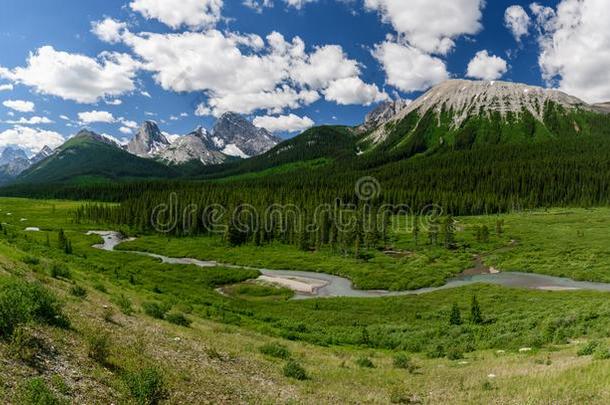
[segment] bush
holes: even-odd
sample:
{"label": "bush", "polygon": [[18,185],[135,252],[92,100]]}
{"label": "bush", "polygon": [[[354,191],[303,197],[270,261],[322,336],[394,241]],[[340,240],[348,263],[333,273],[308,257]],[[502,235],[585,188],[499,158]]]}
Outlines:
{"label": "bush", "polygon": [[94,289],[103,293],[107,293],[108,292],[106,287],[105,285],[100,283],[96,283],[93,287]]}
{"label": "bush", "polygon": [[130,299],[123,294],[121,294],[116,298],[115,302],[117,306],[118,306],[122,313],[129,316],[129,315],[133,314],[133,307]]}
{"label": "bush", "polygon": [[413,362],[406,354],[400,353],[396,355],[395,355],[393,360],[393,364],[395,368],[404,369],[408,371],[409,373],[413,373],[417,371],[418,367]]}
{"label": "bush", "polygon": [[140,405],[155,405],[168,396],[163,377],[160,371],[156,368],[149,367],[133,372],[128,372],[123,375],[123,379],[136,403]]}
{"label": "bush", "polygon": [[87,295],[87,291],[84,287],[76,285],[71,287],[70,292],[73,296],[80,298],[85,298]]}
{"label": "bush", "polygon": [[578,350],[577,353],[578,356],[584,356],[593,355],[593,354],[600,345],[600,342],[595,340],[589,342]]}
{"label": "bush", "polygon": [[289,349],[282,345],[275,343],[271,343],[263,345],[258,350],[263,354],[268,356],[287,360],[291,357],[291,353],[290,353]]}
{"label": "bush", "polygon": [[366,368],[375,368],[375,366],[371,360],[367,357],[361,356],[363,357],[359,357],[356,361],[356,363],[359,367]]}
{"label": "bush", "polygon": [[25,264],[32,265],[38,265],[40,262],[39,258],[32,256],[27,256],[22,260]]}
{"label": "bush", "polygon": [[192,322],[183,314],[179,312],[172,312],[168,314],[167,314],[165,318],[168,322],[175,324],[180,326],[189,327]]}
{"label": "bush", "polygon": [[102,332],[95,332],[90,335],[87,340],[88,346],[88,356],[94,360],[98,363],[103,365],[107,364],[107,360],[110,353],[110,343],[109,334]]}
{"label": "bush", "polygon": [[18,403],[22,405],[60,405],[67,404],[67,402],[60,399],[48,388],[43,379],[39,378],[35,378],[25,382],[20,386],[18,394]]}
{"label": "bush", "polygon": [[71,273],[68,268],[58,264],[54,264],[51,266],[50,273],[51,277],[58,279],[71,279]]}
{"label": "bush", "polygon": [[593,355],[594,360],[606,360],[610,359],[610,351],[607,347],[603,347],[599,346],[596,350]]}
{"label": "bush", "polygon": [[0,288],[0,337],[9,337],[19,325],[32,321],[52,325],[63,327],[67,327],[69,322],[62,312],[61,305],[55,296],[41,285],[32,283],[32,284],[21,281],[17,281],[8,283]]}
{"label": "bush", "polygon": [[458,360],[463,359],[463,354],[462,350],[456,347],[451,347],[447,352],[447,358],[450,360]]}
{"label": "bush", "polygon": [[293,360],[289,360],[284,366],[283,371],[284,376],[298,380],[307,380],[308,376],[304,368],[300,364]]}
{"label": "bush", "polygon": [[168,308],[163,304],[155,302],[145,302],[142,304],[142,308],[145,314],[157,319],[164,319]]}
{"label": "bush", "polygon": [[11,341],[9,347],[11,354],[16,358],[30,365],[34,365],[37,355],[40,353],[44,346],[42,341],[33,334],[31,329],[21,326],[15,329],[11,337]]}

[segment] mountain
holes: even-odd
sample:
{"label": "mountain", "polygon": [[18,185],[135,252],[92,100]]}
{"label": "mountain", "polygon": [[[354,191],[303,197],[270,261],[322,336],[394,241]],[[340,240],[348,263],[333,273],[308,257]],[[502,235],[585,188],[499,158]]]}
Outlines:
{"label": "mountain", "polygon": [[220,164],[227,160],[228,156],[217,150],[217,146],[212,140],[210,135],[205,129],[201,127],[189,134],[178,138],[174,143],[161,150],[156,154],[156,158],[162,162],[167,164],[174,165],[187,164],[185,163],[196,161],[206,165]]}
{"label": "mountain", "polygon": [[15,177],[25,170],[30,166],[30,162],[25,152],[18,148],[10,147],[6,147],[0,156],[0,181],[5,182]]}
{"label": "mountain", "polygon": [[229,112],[222,115],[215,124],[212,131],[212,139],[218,149],[226,155],[245,158],[259,155],[266,152],[281,142],[281,138],[275,136],[265,129],[256,127],[249,121],[239,114]]}
{"label": "mountain", "polygon": [[567,136],[587,135],[595,132],[596,118],[601,112],[601,108],[588,104],[577,98],[559,91],[515,83],[487,81],[450,80],[436,86],[413,102],[398,109],[392,114],[383,112],[371,115],[368,121],[358,129],[363,135],[359,145],[368,152],[381,152],[400,158],[406,158],[415,154],[440,149],[466,149],[486,145],[535,142]]}
{"label": "mountain", "polygon": [[363,127],[364,130],[376,128],[388,122],[409,105],[411,101],[409,100],[403,100],[398,100],[382,103],[366,115]]}
{"label": "mountain", "polygon": [[45,145],[37,154],[30,159],[30,164],[35,164],[47,158],[53,154],[53,150],[48,146]]}
{"label": "mountain", "polygon": [[161,132],[157,124],[152,121],[145,121],[139,129],[135,136],[127,145],[127,151],[137,156],[148,158],[154,157],[162,150],[170,145],[170,143],[167,139]]}
{"label": "mountain", "polygon": [[75,136],[62,145],[49,157],[35,164],[20,174],[16,181],[20,183],[82,182],[132,179],[167,178],[177,176],[176,171],[160,163],[135,156],[120,148],[114,142],[103,136],[87,130],[82,130]]}

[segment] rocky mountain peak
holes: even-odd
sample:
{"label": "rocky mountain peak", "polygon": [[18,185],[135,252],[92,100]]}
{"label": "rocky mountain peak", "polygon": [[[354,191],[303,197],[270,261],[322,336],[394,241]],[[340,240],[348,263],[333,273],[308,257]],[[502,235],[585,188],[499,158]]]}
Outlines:
{"label": "rocky mountain peak", "polygon": [[3,177],[7,177],[11,178],[16,176],[28,168],[30,164],[27,154],[22,149],[10,146],[5,148],[0,156],[0,173]]}
{"label": "rocky mountain peak", "polygon": [[281,139],[275,136],[265,129],[256,127],[242,115],[230,112],[222,115],[215,124],[212,131],[213,139],[219,148],[223,148],[224,153],[228,155],[246,157],[259,155],[269,150],[279,143]]}
{"label": "rocky mountain peak", "polygon": [[157,124],[153,121],[145,121],[131,141],[127,145],[127,150],[131,153],[141,157],[148,157],[153,156],[161,150],[171,144],[161,132]]}
{"label": "rocky mountain peak", "polygon": [[49,146],[45,145],[37,154],[30,159],[31,164],[35,164],[45,159],[53,154],[53,151]]}
{"label": "rocky mountain peak", "polygon": [[382,125],[390,120],[402,110],[410,104],[410,100],[399,99],[393,101],[385,102],[381,103],[374,109],[366,115],[364,125],[365,129],[375,128]]}

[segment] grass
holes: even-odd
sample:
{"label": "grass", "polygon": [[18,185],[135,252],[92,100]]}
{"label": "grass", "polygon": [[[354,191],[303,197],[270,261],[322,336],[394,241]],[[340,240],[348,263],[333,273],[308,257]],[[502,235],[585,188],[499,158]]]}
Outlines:
{"label": "grass", "polygon": [[[382,403],[417,398],[430,403],[485,403],[526,402],[607,403],[610,399],[601,381],[610,379],[607,356],[610,304],[607,293],[583,291],[561,292],[534,291],[478,285],[414,296],[373,299],[343,298],[299,301],[259,299],[269,296],[265,289],[246,287],[245,294],[222,296],[215,288],[242,283],[258,276],[258,271],[162,264],[153,259],[121,252],[102,252],[89,247],[100,239],[84,235],[91,225],[70,223],[69,203],[54,204],[47,202],[0,199],[0,215],[9,210],[18,218],[28,216],[28,227],[44,224],[40,233],[23,233],[18,222],[7,225],[7,235],[0,235],[0,286],[16,282],[40,286],[39,280],[65,304],[75,330],[59,329],[40,318],[47,338],[55,339],[53,343],[90,366],[80,371],[90,377],[109,381],[115,404],[165,394],[174,402],[188,402],[188,391],[206,392],[217,402],[363,402]],[[573,243],[557,235],[563,228],[590,226],[583,238],[591,242],[590,253],[602,247],[603,227],[610,223],[610,209],[594,210],[557,210],[505,215],[505,231],[485,244],[476,243],[471,229],[480,224],[494,225],[496,217],[459,218],[457,241],[469,246],[455,252],[423,245],[415,247],[410,234],[394,234],[392,250],[412,253],[393,257],[377,252],[369,264],[327,252],[298,253],[289,251],[282,257],[268,256],[280,246],[231,250],[238,260],[280,260],[297,265],[296,257],[311,268],[328,257],[367,280],[373,277],[376,260],[394,263],[380,271],[381,279],[397,268],[396,279],[406,278],[411,261],[435,255],[438,267],[446,256],[467,257],[482,253],[486,262],[500,268],[500,260],[511,261],[516,248],[536,250],[537,238],[544,239],[539,217],[548,222],[549,235],[558,245]],[[112,336],[111,372],[88,356],[88,342],[81,330],[99,330]],[[209,238],[186,238],[177,241],[145,237],[141,239],[156,253],[178,248],[181,240],[191,250],[196,239],[206,239],[194,256],[208,254],[205,243],[220,243]],[[53,244],[46,246],[47,233],[52,239],[62,227],[74,245],[74,255],[66,255]],[[150,302],[168,305],[163,321],[133,310]],[[468,321],[467,310],[476,294],[485,322],[479,325]],[[551,249],[556,258],[539,249],[538,254],[552,262],[566,261],[572,251],[564,247]],[[284,375],[288,358],[305,370],[306,381]],[[51,278],[48,270],[54,263],[70,271],[71,280]],[[188,313],[189,329],[169,322],[168,315]],[[449,321],[454,302],[462,311],[462,324],[452,326]],[[577,357],[577,352],[592,339],[601,343],[589,354]],[[87,300],[73,299],[69,290],[77,285],[87,290]],[[151,367],[160,372],[162,384],[156,377],[136,374]],[[119,309],[106,323],[104,305]],[[376,368],[359,367],[357,361],[366,357]],[[11,341],[0,341],[0,359],[7,350]],[[285,347],[289,355],[270,355],[279,351],[274,345]],[[265,384],[244,382],[254,374]],[[593,254],[595,263],[604,263],[605,255]],[[142,347],[144,354],[131,352],[128,347]],[[28,256],[39,258],[38,264],[22,260]],[[172,370],[158,368],[171,362]],[[8,396],[18,389],[8,385]],[[570,269],[582,274],[581,265]],[[12,362],[10,367],[30,367]],[[272,345],[266,354],[260,347]],[[209,357],[212,348],[219,356]],[[432,273],[433,266],[420,271]],[[518,351],[531,346],[530,352]]]}

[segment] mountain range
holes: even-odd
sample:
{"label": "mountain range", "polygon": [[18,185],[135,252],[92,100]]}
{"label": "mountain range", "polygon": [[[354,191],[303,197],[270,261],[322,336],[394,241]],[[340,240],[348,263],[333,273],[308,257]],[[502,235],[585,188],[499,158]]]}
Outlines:
{"label": "mountain range", "polygon": [[[415,101],[397,100],[379,105],[365,117],[363,124],[356,127],[332,126],[314,127],[291,139],[283,142],[264,129],[258,128],[238,114],[225,113],[209,132],[202,127],[171,142],[153,121],[145,121],[128,145],[122,146],[103,136],[84,130],[53,153],[48,150],[17,178],[17,182],[68,181],[77,178],[120,179],[141,178],[220,177],[261,171],[284,165],[315,161],[323,165],[326,160],[351,159],[369,162],[371,167],[420,155],[429,155],[437,152],[470,149],[490,145],[535,143],[549,140],[594,135],[600,132],[599,126],[610,110],[610,103],[592,105],[560,91],[515,83],[488,81],[451,80],[435,86]],[[22,155],[13,163],[2,166],[7,172],[17,173],[24,164]],[[6,161],[20,154],[8,151]],[[83,153],[89,153],[88,159],[81,158]]]}

